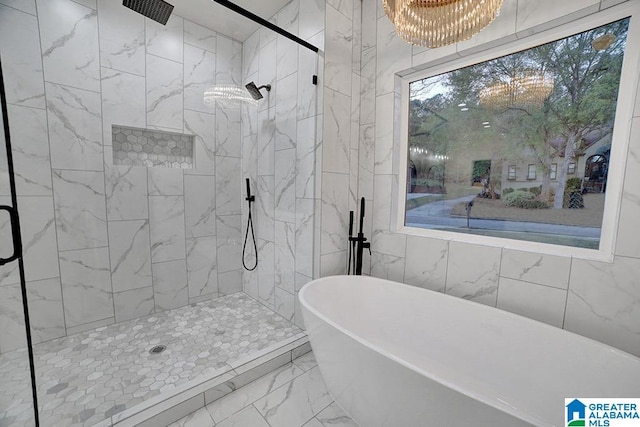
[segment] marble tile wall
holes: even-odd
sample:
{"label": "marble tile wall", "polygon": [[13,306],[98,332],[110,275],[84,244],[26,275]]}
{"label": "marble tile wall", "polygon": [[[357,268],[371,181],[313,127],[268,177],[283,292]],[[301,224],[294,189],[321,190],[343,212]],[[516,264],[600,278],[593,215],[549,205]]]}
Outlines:
{"label": "marble tile wall", "polygon": [[[387,278],[438,291],[510,311],[593,338],[636,355],[640,355],[640,288],[637,284],[640,253],[636,230],[640,227],[637,183],[640,178],[640,156],[636,143],[640,130],[640,101],[636,99],[635,118],[632,127],[614,259],[612,263],[601,262],[400,234],[391,231],[391,200],[398,181],[393,152],[394,144],[394,74],[409,69],[422,69],[425,63],[433,64],[454,59],[595,13],[621,1],[567,1],[558,9],[551,0],[532,2],[521,0],[505,0],[499,19],[477,36],[463,43],[438,49],[413,47],[400,41],[376,0],[363,0],[362,5],[360,76],[360,110],[358,160],[358,194],[363,194],[374,212],[369,232],[373,237],[371,275]],[[321,261],[323,275],[345,272],[340,246],[334,238],[345,232],[343,219],[348,213],[336,188],[339,182],[346,187],[348,169],[333,159],[342,149],[342,145],[328,146],[339,139],[325,136],[325,153],[332,153],[333,166],[323,168],[323,252]],[[332,89],[331,99],[338,99],[348,79],[335,76],[339,83],[326,82]],[[334,53],[342,52],[342,48],[327,42],[327,68]],[[337,12],[328,5],[327,20],[340,22]]]}
{"label": "marble tile wall", "polygon": [[[242,174],[251,181],[252,193],[257,196],[252,212],[257,242],[258,268],[253,271],[243,271],[243,284],[245,292],[285,317],[302,326],[302,320],[296,292],[313,277],[314,231],[314,207],[319,201],[316,197],[316,160],[322,139],[322,110],[317,107],[322,99],[322,85],[312,85],[313,76],[318,74],[321,82],[323,57],[265,28],[260,28],[244,42],[242,78],[245,82],[253,81],[258,85],[272,84],[270,93],[263,90],[264,98],[255,106],[243,106],[241,115],[243,144],[242,149]],[[324,14],[325,0],[292,0],[271,18],[277,25],[322,49],[324,40],[324,23],[318,17]],[[247,265],[251,266],[256,261],[253,247],[249,242],[245,257]],[[248,206],[242,201],[242,233],[246,232]],[[243,184],[242,193],[246,191]]]}
{"label": "marble tile wall", "polygon": [[[22,2],[0,0],[0,45],[8,97],[27,282],[35,340],[39,342],[242,290],[240,256],[240,184],[241,128],[239,111],[212,109],[201,102],[204,89],[217,81],[241,83],[242,44],[173,14],[165,28],[111,0],[76,2],[69,0],[26,0]],[[112,125],[193,135],[193,169],[175,169],[114,165],[112,135]],[[24,346],[17,268],[14,263],[0,268],[0,353]],[[9,191],[6,178],[0,181],[0,199],[8,201]],[[0,157],[0,175],[6,176],[6,157]],[[8,225],[4,218],[0,220],[0,233],[5,237]],[[287,208],[296,201],[285,197]]]}

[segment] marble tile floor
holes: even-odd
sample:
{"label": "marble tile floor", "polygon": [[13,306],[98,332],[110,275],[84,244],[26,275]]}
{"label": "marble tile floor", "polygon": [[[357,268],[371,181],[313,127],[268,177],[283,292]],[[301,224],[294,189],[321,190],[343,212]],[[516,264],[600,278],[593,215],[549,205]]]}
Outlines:
{"label": "marble tile floor", "polygon": [[[247,360],[250,356],[301,334],[301,329],[241,292],[235,294],[53,340],[34,346],[41,426],[91,426],[156,396],[227,368],[239,360]],[[0,355],[0,427],[33,425],[26,349]],[[166,345],[166,350],[158,354],[150,354],[149,350],[156,345]]]}
{"label": "marble tile floor", "polygon": [[318,369],[312,351],[295,359],[290,363],[269,373],[198,410],[174,423],[169,427],[333,427],[355,427],[359,425],[345,413],[330,396]]}

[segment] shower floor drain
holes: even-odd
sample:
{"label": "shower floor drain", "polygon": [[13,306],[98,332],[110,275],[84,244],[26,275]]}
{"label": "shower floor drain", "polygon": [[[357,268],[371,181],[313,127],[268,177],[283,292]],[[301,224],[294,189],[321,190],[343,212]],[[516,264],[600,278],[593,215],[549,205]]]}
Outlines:
{"label": "shower floor drain", "polygon": [[151,354],[158,354],[163,352],[166,348],[166,346],[162,345],[157,345],[150,349],[149,352]]}

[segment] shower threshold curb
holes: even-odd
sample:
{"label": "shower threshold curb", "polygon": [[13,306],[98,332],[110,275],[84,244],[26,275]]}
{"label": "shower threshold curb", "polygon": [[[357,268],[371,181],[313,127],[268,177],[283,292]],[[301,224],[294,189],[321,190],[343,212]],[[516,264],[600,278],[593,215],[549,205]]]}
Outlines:
{"label": "shower threshold curb", "polygon": [[308,338],[306,333],[302,332],[290,338],[232,362],[205,377],[201,377],[145,401],[98,423],[93,427],[131,427],[135,426],[148,427],[170,424],[239,388],[272,371],[291,362],[295,358],[311,350]]}

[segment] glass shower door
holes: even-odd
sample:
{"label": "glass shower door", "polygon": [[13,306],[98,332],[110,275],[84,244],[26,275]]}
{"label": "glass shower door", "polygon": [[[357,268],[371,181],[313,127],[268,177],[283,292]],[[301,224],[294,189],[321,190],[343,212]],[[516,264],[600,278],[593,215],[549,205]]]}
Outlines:
{"label": "glass shower door", "polygon": [[0,58],[0,157],[0,427],[9,426],[38,426],[38,417],[34,408],[37,398],[34,392],[33,367],[33,359],[26,297],[27,293],[24,277],[24,268],[22,258],[22,246],[19,227],[18,204],[13,173],[9,119],[2,68],[2,63]]}

